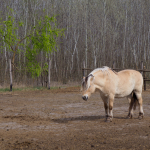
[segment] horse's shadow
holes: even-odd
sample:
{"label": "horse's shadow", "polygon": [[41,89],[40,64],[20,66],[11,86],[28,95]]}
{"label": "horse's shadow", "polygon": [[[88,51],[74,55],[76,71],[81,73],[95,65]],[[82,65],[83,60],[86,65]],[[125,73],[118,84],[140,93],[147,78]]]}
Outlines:
{"label": "horse's shadow", "polygon": [[52,119],[53,122],[62,123],[67,123],[69,121],[92,121],[106,118],[103,116],[77,116],[79,117],[74,117],[62,118],[56,119]]}
{"label": "horse's shadow", "polygon": [[[72,117],[64,118],[52,119],[53,122],[60,123],[68,123],[70,121],[90,121],[101,120],[105,120],[105,116],[81,116],[77,117]],[[115,117],[113,118],[120,119],[127,119],[124,117]]]}

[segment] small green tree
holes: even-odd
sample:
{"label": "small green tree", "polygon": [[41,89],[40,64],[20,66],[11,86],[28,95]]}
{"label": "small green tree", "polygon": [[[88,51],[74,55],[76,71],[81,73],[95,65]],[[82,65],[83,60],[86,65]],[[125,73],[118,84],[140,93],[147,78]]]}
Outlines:
{"label": "small green tree", "polygon": [[[47,56],[50,62],[50,54],[55,51],[56,51],[57,43],[57,38],[63,36],[64,34],[64,29],[61,29],[57,28],[56,19],[55,17],[51,17],[45,16],[43,20],[43,18],[39,20],[37,25],[34,27],[32,36],[31,37],[31,42],[32,46],[28,46],[26,53],[26,57],[28,58],[27,66],[28,70],[32,75],[32,77],[39,77],[42,71],[42,69],[40,65],[40,62],[37,61],[37,57],[42,51],[46,58]],[[49,76],[50,74],[50,69],[49,71]],[[48,63],[49,65],[51,64],[49,63]]]}
{"label": "small green tree", "polygon": [[[21,36],[21,39],[18,33],[19,29],[19,27],[23,26],[23,22],[19,22],[15,21],[15,18],[11,15],[9,15],[9,14],[13,14],[13,10],[9,8],[7,8],[8,11],[8,15],[7,14],[6,19],[5,21],[1,19],[0,22],[0,39],[3,39],[0,42],[2,42],[2,48],[4,48],[4,46],[10,55],[9,56],[10,62],[10,66],[12,63],[12,72],[10,76],[11,80],[11,86],[10,90],[12,90],[12,80],[14,76],[14,72],[15,58],[16,54],[20,52],[19,47],[19,45],[21,45],[23,40],[25,40],[28,36],[22,38]],[[10,67],[11,69],[11,66]],[[11,73],[11,70],[10,71]]]}
{"label": "small green tree", "polygon": [[18,51],[19,53],[19,49],[18,48],[22,41],[26,39],[29,36],[27,36],[23,38],[19,38],[17,34],[17,30],[18,30],[17,26],[22,26],[23,24],[22,22],[18,22],[18,24],[15,23],[15,21],[14,17],[9,15],[7,20],[5,21],[1,21],[0,24],[1,22],[0,29],[0,37],[4,40],[2,41],[6,44],[4,45],[7,45],[7,49],[11,54],[12,52],[12,58],[10,58],[14,68],[15,57],[17,53]]}

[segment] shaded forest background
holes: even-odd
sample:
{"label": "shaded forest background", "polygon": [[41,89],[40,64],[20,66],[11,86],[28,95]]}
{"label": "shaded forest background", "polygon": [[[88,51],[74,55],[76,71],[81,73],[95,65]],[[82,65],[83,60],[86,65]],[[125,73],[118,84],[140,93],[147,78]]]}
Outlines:
{"label": "shaded forest background", "polygon": [[[115,62],[117,68],[141,68],[141,61],[143,61],[147,69],[150,69],[150,0],[0,0],[0,14],[2,21],[7,20],[9,15],[11,15],[15,18],[14,23],[22,22],[22,26],[18,28],[17,33],[18,37],[25,37],[31,33],[33,29],[32,27],[36,25],[39,18],[46,15],[51,16],[56,16],[57,23],[57,27],[65,29],[64,36],[59,38],[57,41],[58,45],[57,50],[50,54],[51,62],[51,81],[56,81],[64,83],[71,81],[81,81],[83,65],[87,68],[95,68],[105,66],[112,67],[113,62]],[[48,75],[43,72],[38,78],[33,80],[30,73],[26,69],[26,65],[29,61],[25,56],[27,45],[29,39],[25,39],[16,54],[14,64],[15,64],[13,82],[19,84],[30,85],[35,83],[35,80],[40,85],[42,84],[41,80]],[[8,49],[3,40],[2,36],[0,39],[0,85],[3,86],[9,83],[9,59],[12,59],[13,52]],[[48,57],[44,56],[41,50],[41,54],[37,57],[37,61],[40,63],[41,67],[44,67],[45,63],[48,63]],[[12,14],[7,10],[12,9]]]}

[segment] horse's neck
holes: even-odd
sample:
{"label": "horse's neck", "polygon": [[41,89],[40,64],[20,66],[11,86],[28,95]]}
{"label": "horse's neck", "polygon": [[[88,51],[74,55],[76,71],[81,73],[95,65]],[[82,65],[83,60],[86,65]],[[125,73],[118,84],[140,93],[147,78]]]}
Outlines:
{"label": "horse's neck", "polygon": [[101,72],[97,74],[96,73],[95,79],[95,83],[98,87],[99,85],[99,88],[103,88],[105,85],[106,80],[108,80],[108,76],[107,78],[108,75],[102,72]]}
{"label": "horse's neck", "polygon": [[97,88],[102,91],[105,90],[110,89],[108,88],[113,88],[109,86],[116,85],[118,82],[118,77],[114,72],[110,71],[107,72],[102,72],[99,74],[97,74],[96,81],[95,83],[97,84]]}

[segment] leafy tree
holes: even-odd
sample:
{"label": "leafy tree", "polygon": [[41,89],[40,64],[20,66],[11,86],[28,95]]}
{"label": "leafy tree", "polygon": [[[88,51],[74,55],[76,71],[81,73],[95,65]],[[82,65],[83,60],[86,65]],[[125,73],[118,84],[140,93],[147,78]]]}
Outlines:
{"label": "leafy tree", "polygon": [[[0,36],[3,40],[3,41],[7,47],[7,50],[10,54],[11,60],[13,67],[13,72],[14,70],[14,66],[15,58],[16,54],[20,52],[18,47],[20,47],[18,46],[22,44],[20,43],[28,37],[28,36],[21,38],[17,35],[17,31],[19,30],[18,27],[23,25],[23,22],[19,22],[17,23],[15,22],[15,18],[13,16],[9,15],[8,14],[7,20],[3,21],[0,22],[1,26],[0,24]],[[10,11],[13,12],[13,10]]]}
{"label": "leafy tree", "polygon": [[[34,27],[32,36],[31,37],[31,41],[32,47],[31,49],[31,45],[29,45],[26,52],[26,56],[28,60],[27,65],[28,71],[31,73],[33,78],[35,77],[39,77],[41,73],[43,68],[40,66],[40,62],[37,61],[37,57],[43,52],[44,56],[50,60],[50,54],[55,51],[58,46],[57,41],[58,37],[60,37],[64,35],[64,29],[61,29],[57,28],[56,19],[57,18],[53,17],[45,16],[44,19],[40,19],[35,27]],[[45,67],[44,68],[45,70]],[[47,68],[48,70],[48,67]]]}

